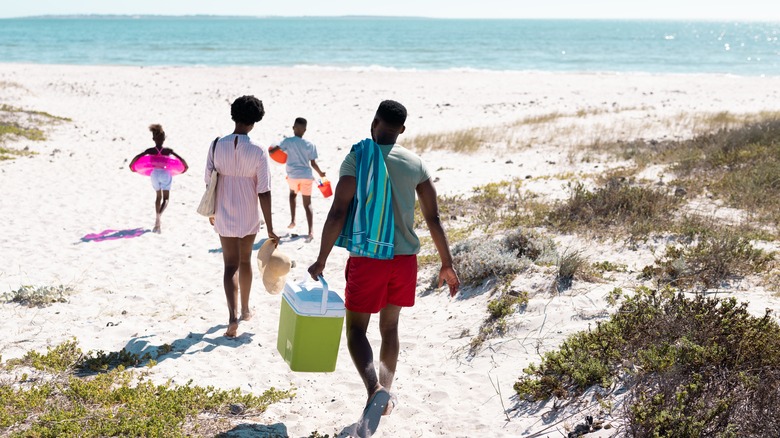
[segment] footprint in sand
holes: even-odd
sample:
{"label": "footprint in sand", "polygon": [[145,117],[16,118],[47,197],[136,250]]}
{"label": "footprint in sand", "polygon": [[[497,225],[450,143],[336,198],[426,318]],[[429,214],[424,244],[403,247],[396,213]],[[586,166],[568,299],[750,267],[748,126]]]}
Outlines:
{"label": "footprint in sand", "polygon": [[442,402],[448,401],[450,397],[448,393],[441,391],[433,391],[428,395],[427,399],[429,406],[432,411],[437,411],[442,409],[448,406],[448,404]]}

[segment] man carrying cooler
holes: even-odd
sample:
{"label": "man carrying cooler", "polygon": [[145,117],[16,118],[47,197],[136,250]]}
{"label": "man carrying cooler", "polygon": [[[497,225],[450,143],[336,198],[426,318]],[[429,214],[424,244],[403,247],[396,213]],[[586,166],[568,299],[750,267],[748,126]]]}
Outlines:
{"label": "man carrying cooler", "polygon": [[[439,217],[436,192],[427,169],[421,158],[412,152],[396,144],[397,137],[405,130],[406,108],[398,102],[388,100],[381,102],[371,125],[371,137],[354,145],[342,164],[333,203],[323,228],[320,251],[316,262],[307,269],[314,280],[322,274],[328,257],[334,245],[345,247],[351,252],[346,267],[346,335],[352,360],[366,387],[368,399],[357,432],[374,433],[381,415],[388,415],[397,404],[397,399],[391,391],[399,353],[398,322],[401,308],[414,306],[417,281],[417,254],[420,248],[420,242],[414,231],[415,196],[419,199],[421,210],[442,263],[439,275],[439,286],[446,282],[452,297],[458,292],[459,280],[453,265],[447,238]],[[373,313],[379,313],[381,341],[378,371],[374,363],[373,352],[365,333]]]}

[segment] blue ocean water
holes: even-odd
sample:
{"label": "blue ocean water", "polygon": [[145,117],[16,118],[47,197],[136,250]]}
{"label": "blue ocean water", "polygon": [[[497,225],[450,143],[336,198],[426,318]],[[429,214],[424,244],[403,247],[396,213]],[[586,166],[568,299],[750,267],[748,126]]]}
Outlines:
{"label": "blue ocean water", "polygon": [[142,65],[200,65],[309,66],[345,68],[531,70],[673,73],[724,73],[740,75],[780,75],[780,23],[588,20],[474,20],[356,17],[322,18],[113,17],[0,19],[0,62],[59,64]]}

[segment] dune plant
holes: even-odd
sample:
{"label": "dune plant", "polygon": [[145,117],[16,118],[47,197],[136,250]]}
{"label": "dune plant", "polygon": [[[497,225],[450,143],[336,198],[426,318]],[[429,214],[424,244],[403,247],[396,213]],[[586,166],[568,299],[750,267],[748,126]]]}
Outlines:
{"label": "dune plant", "polygon": [[31,307],[46,307],[55,303],[62,303],[67,302],[66,297],[75,291],[72,287],[63,285],[55,286],[42,286],[22,285],[18,289],[3,294],[3,299],[7,302],[17,303],[24,306]]}
{"label": "dune plant", "polygon": [[673,213],[679,205],[679,199],[660,191],[630,184],[629,180],[613,179],[603,186],[589,191],[581,182],[569,184],[570,194],[569,199],[555,207],[547,216],[551,225],[564,231],[588,231],[603,235],[619,233],[627,233],[634,237],[644,236],[653,231],[662,231],[671,228],[673,223]]}
{"label": "dune plant", "polygon": [[488,279],[506,278],[513,275],[533,263],[540,264],[550,264],[559,258],[554,241],[535,232],[519,229],[508,232],[504,235],[484,236],[466,239],[452,246],[452,252],[455,265],[458,270],[461,283],[468,285],[477,285]]}
{"label": "dune plant", "polygon": [[29,110],[24,109],[5,104],[0,104],[0,161],[12,159],[23,156],[30,156],[36,154],[27,148],[21,149],[8,147],[1,145],[10,139],[25,139],[33,141],[40,141],[46,139],[44,131],[40,128],[53,124],[70,121],[70,119],[52,115],[46,112]]}
{"label": "dune plant", "polygon": [[528,293],[524,291],[518,291],[511,288],[511,278],[503,278],[497,290],[496,297],[488,301],[487,310],[488,315],[481,325],[478,332],[471,340],[468,346],[468,357],[474,357],[480,350],[486,341],[492,338],[505,335],[508,330],[508,325],[507,318],[519,311],[523,311],[528,303]]}
{"label": "dune plant", "polygon": [[707,289],[720,286],[722,282],[732,278],[765,271],[774,259],[774,253],[769,253],[754,247],[749,239],[728,229],[720,229],[715,232],[699,236],[691,241],[676,245],[668,245],[664,253],[653,265],[643,268],[642,277],[646,279],[654,278],[662,283],[685,289],[689,289],[699,286]]}
{"label": "dune plant", "polygon": [[477,285],[490,278],[505,277],[520,272],[524,265],[518,257],[504,246],[500,240],[488,238],[472,238],[460,242],[452,247],[453,261],[458,270],[461,282],[465,285]]}
{"label": "dune plant", "polygon": [[610,262],[605,260],[601,262],[596,262],[592,264],[592,268],[600,272],[626,272],[628,268],[626,264]]}
{"label": "dune plant", "polygon": [[472,153],[476,151],[486,144],[505,138],[501,128],[477,127],[441,133],[422,134],[414,137],[405,144],[415,150],[423,152],[430,150],[446,150],[463,153]]}
{"label": "dune plant", "polygon": [[[92,437],[115,436],[168,436],[173,437],[196,436],[213,436],[230,428],[230,420],[239,405],[242,416],[260,415],[272,404],[294,396],[292,392],[270,388],[259,395],[245,394],[238,389],[228,390],[195,386],[191,381],[180,387],[170,383],[154,384],[149,379],[149,372],[131,372],[120,366],[107,372],[90,377],[79,377],[74,373],[85,356],[73,340],[48,349],[46,354],[28,352],[22,359],[5,363],[1,368],[4,376],[0,381],[0,422],[4,437],[44,437],[67,436]],[[14,379],[9,377],[16,368],[26,366],[38,371],[33,379],[25,373]]]}
{"label": "dune plant", "polygon": [[503,246],[508,250],[514,253],[517,258],[529,260],[538,265],[553,265],[558,258],[558,251],[555,243],[551,238],[533,230],[523,229],[518,228],[506,232],[503,237]]}
{"label": "dune plant", "polygon": [[641,167],[650,164],[668,165],[676,177],[676,184],[683,185],[693,194],[701,193],[706,189],[710,195],[727,202],[731,206],[753,213],[758,219],[780,224],[780,198],[767,194],[777,192],[780,187],[780,180],[777,176],[780,172],[780,112],[763,112],[755,114],[738,115],[721,113],[697,117],[697,123],[703,127],[702,132],[692,138],[676,140],[637,140],[618,142],[610,142],[589,146],[589,150],[597,149],[617,155],[622,159],[631,159]]}
{"label": "dune plant", "polygon": [[780,371],[780,328],[768,309],[763,317],[755,317],[748,312],[746,303],[739,304],[735,299],[714,299],[698,295],[692,298],[671,289],[655,290],[640,288],[633,296],[627,297],[608,321],[597,323],[596,329],[573,334],[555,351],[545,353],[540,363],[529,366],[513,388],[525,400],[544,400],[552,396],[569,399],[595,384],[608,387],[616,383],[628,392],[625,415],[629,435],[640,437],[673,436],[730,436],[761,437],[777,435],[780,431]]}
{"label": "dune plant", "polygon": [[[487,232],[497,232],[514,229],[523,226],[536,226],[542,224],[549,211],[549,206],[532,194],[521,191],[522,180],[518,178],[496,182],[474,187],[471,196],[456,195],[439,197],[439,212],[443,222],[458,221],[467,223],[465,227],[470,231],[477,229]],[[424,222],[418,206],[416,207],[415,227],[420,228]]]}
{"label": "dune plant", "polygon": [[554,287],[556,291],[563,291],[570,288],[576,276],[584,275],[589,267],[587,258],[581,251],[577,250],[565,251],[560,256],[557,263],[557,272]]}
{"label": "dune plant", "polygon": [[[633,111],[638,108],[583,108],[571,113],[553,112],[529,115],[513,121],[493,126],[471,127],[452,131],[422,134],[412,137],[407,141],[406,146],[418,151],[445,150],[462,153],[472,153],[493,145],[501,145],[504,149],[511,150],[515,144],[517,131],[523,129],[529,129],[535,132],[540,129],[549,129],[550,125],[557,126],[562,121],[571,121],[607,113],[617,113],[625,111]],[[570,131],[573,125],[567,127]]]}

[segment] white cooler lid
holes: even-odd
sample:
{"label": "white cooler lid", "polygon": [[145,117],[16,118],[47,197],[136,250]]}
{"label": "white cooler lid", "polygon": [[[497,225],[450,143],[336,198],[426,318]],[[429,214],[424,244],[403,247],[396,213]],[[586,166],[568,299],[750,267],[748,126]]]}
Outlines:
{"label": "white cooler lid", "polygon": [[324,315],[322,311],[322,295],[323,289],[327,289],[327,285],[323,279],[322,284],[314,282],[303,282],[296,284],[287,281],[284,288],[283,297],[297,314],[304,316],[339,317],[344,317],[345,313],[344,302],[338,294],[329,290]]}

